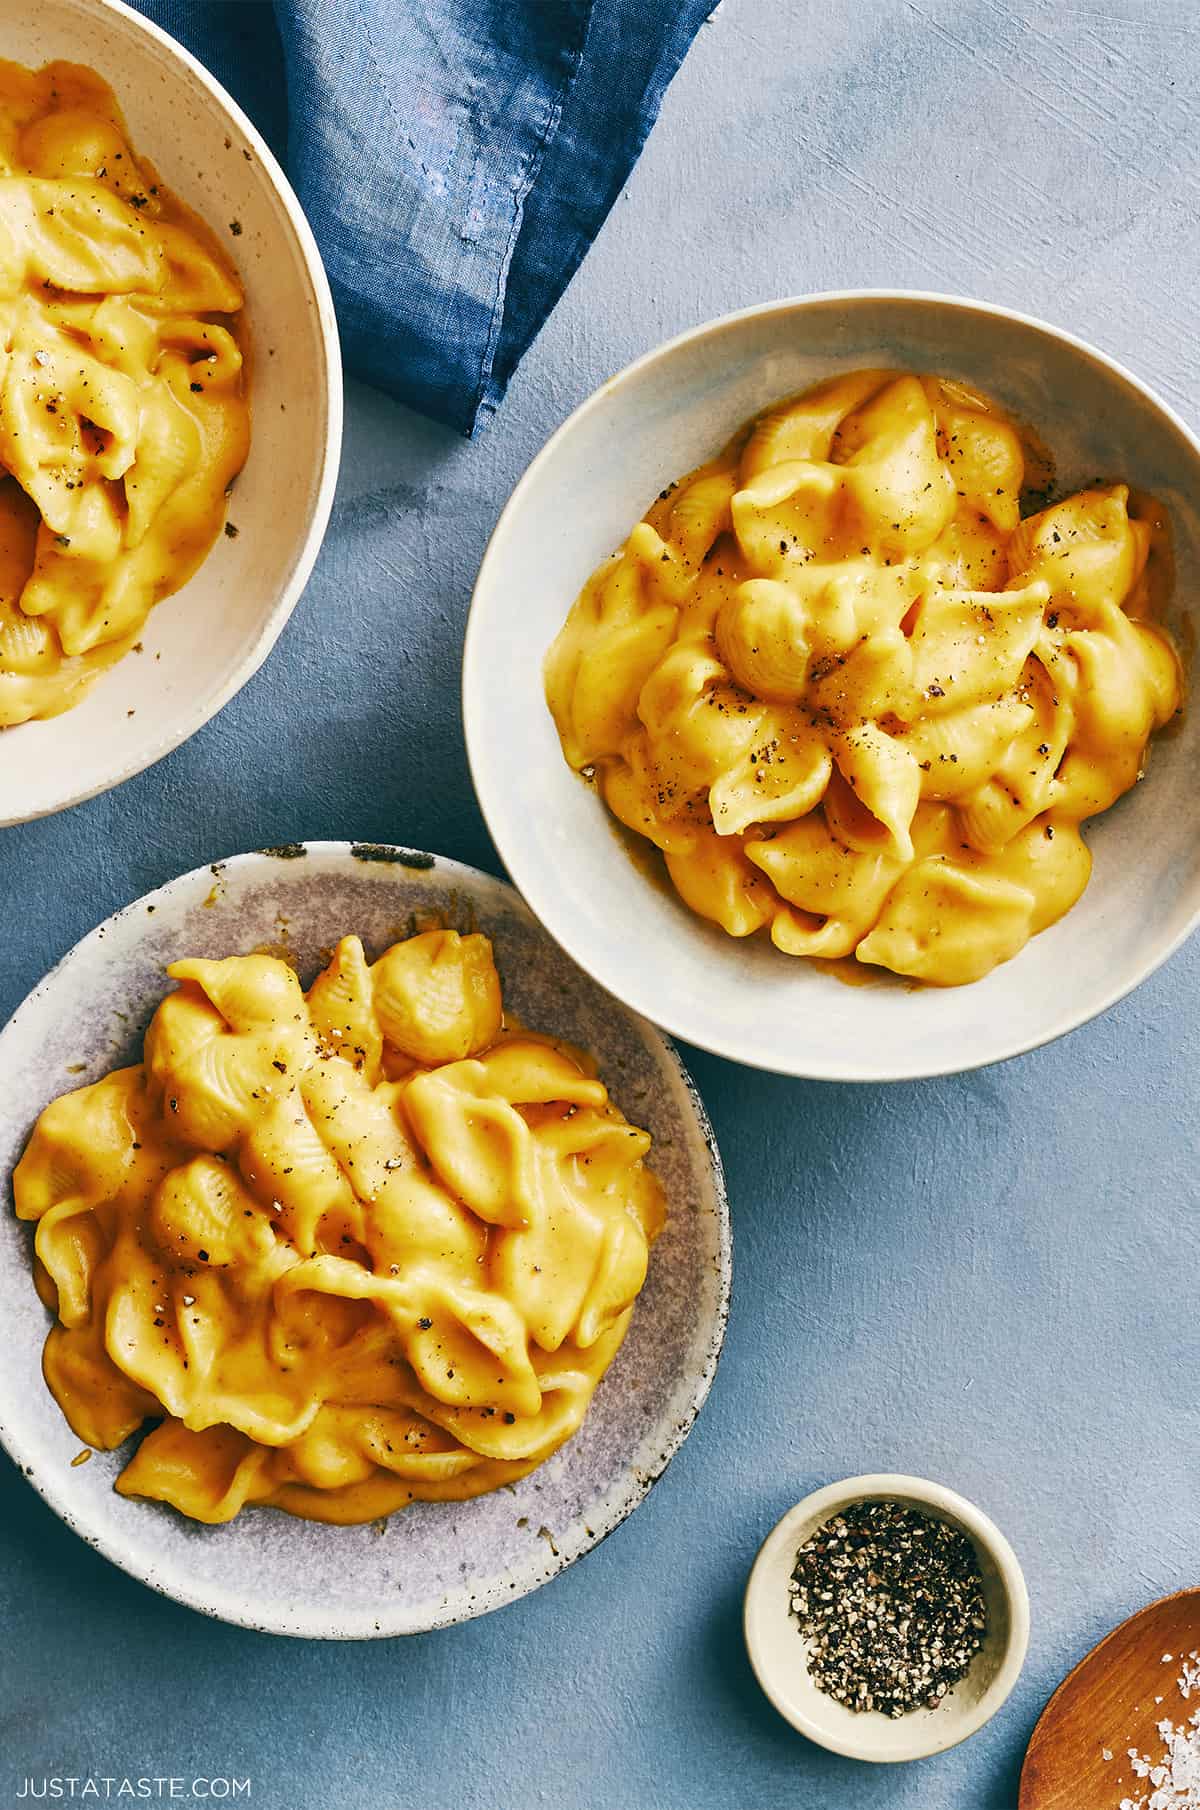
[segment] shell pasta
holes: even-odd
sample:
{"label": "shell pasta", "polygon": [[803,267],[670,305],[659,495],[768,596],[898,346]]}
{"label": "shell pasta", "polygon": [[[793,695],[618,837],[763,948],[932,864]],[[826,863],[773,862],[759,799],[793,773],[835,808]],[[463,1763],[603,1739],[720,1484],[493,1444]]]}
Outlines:
{"label": "shell pasta", "polygon": [[270,955],[182,961],[146,1035],[143,1061],[55,1101],[42,1113],[14,1178],[17,1214],[36,1223],[37,1287],[56,1317],[44,1350],[45,1378],[74,1431],[91,1446],[111,1449],[154,1420],[117,1483],[122,1493],[161,1499],[202,1522],[225,1522],[253,1502],[332,1522],[366,1522],[417,1499],[472,1497],[524,1476],[572,1435],[623,1339],[665,1211],[659,1183],[643,1163],[651,1138],[622,1118],[588,1059],[561,1043],[504,1025],[499,981],[486,938],[432,930],[396,944],[370,965],[357,938],[345,937],[306,995],[291,967]]}
{"label": "shell pasta", "polygon": [[227,489],[247,458],[250,422],[236,329],[243,298],[238,280],[204,228],[169,194],[132,150],[110,89],[85,67],[53,62],[37,73],[0,62],[0,664],[0,727],[55,715],[77,703],[91,682],[134,644],[152,606],[181,586],[204,558],[222,525]]}
{"label": "shell pasta", "polygon": [[609,811],[660,850],[673,886],[688,907],[739,938],[764,930],[785,954],[870,963],[926,982],[954,985],[980,978],[1068,910],[1086,886],[1091,864],[1079,824],[1110,806],[1142,776],[1149,738],[1181,707],[1180,662],[1157,617],[1170,583],[1169,522],[1160,506],[1120,484],[1094,486],[1030,514],[1026,441],[989,399],[948,379],[859,370],[767,409],[711,463],[665,490],[622,547],[587,583],[545,661],[546,693],[569,764],[595,778]]}

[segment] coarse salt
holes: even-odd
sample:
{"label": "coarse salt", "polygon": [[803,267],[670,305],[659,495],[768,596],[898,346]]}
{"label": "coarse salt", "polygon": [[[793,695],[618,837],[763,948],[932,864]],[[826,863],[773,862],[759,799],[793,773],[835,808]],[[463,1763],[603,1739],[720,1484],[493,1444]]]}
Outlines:
{"label": "coarse salt", "polygon": [[[1118,1810],[1200,1810],[1200,1713],[1200,1709],[1179,1725],[1164,1717],[1156,1727],[1163,1746],[1162,1757],[1156,1761],[1132,1748],[1127,1750],[1134,1776],[1148,1783],[1150,1794],[1123,1798]],[[1186,1702],[1194,1691],[1200,1691],[1200,1651],[1193,1651],[1181,1662],[1182,1670],[1177,1680],[1180,1696]],[[1173,1656],[1165,1653],[1162,1663],[1172,1663]]]}

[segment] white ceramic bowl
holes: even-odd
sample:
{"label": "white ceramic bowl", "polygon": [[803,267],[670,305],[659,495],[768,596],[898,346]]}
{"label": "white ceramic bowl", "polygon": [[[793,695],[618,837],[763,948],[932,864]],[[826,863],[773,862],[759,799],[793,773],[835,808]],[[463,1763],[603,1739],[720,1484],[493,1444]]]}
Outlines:
{"label": "white ceramic bowl", "polygon": [[[978,1730],[1002,1707],[1016,1682],[1029,1644],[1029,1601],[1024,1578],[1011,1546],[990,1520],[962,1497],[935,1483],[903,1475],[879,1474],[856,1477],[816,1491],[791,1509],[766,1537],[749,1576],[744,1605],[744,1631],[751,1663],[763,1691],[781,1715],[808,1738],[837,1753],[873,1762],[909,1761],[947,1750]],[[806,1669],[803,1638],[789,1608],[789,1585],[798,1549],[825,1522],[854,1503],[877,1498],[896,1500],[963,1529],[973,1542],[981,1567],[988,1621],[984,1643],[965,1677],[949,1692],[937,1710],[918,1709],[894,1720],[879,1712],[853,1712],[816,1688]]]}
{"label": "white ceramic bowl", "polygon": [[169,753],[213,716],[255,672],[270,650],[304,587],[328,520],[340,452],[342,400],[340,358],[331,298],[315,241],[285,176],[259,133],[231,98],[175,40],[115,0],[0,0],[0,55],[35,68],[58,57],[88,64],[111,84],[136,147],[227,244],[246,288],[253,445],[228,507],[238,537],[221,536],[189,584],[150,613],[142,639],[144,653],[128,655],[100,679],[80,705],[60,717],[0,731],[0,826],[44,815],[113,787]]}
{"label": "white ceramic bowl", "polygon": [[771,303],[705,325],[652,352],[602,387],[561,427],[529,468],[500,518],[479,573],[466,637],[463,684],[466,741],[475,786],[493,838],[513,880],[552,935],[607,988],[656,1022],[694,1044],[751,1065],[800,1076],[868,1081],[955,1072],[1020,1053],[1070,1030],[1114,1003],[1171,954],[1200,917],[1200,812],[1194,779],[1200,760],[1200,711],[1186,713],[1181,732],[1157,743],[1146,783],[1086,830],[1096,858],[1090,888],[1066,918],[981,982],[950,991],[881,984],[851,987],[757,938],[737,942],[688,911],[665,884],[657,888],[626,855],[598,795],[566,767],[542,691],[542,659],[583,582],[626,535],[660,487],[715,452],[739,423],[769,403],[838,371],[878,365],[950,374],[980,386],[1043,433],[1056,457],[1059,482],[1070,489],[1099,475],[1123,475],[1166,500],[1175,526],[1179,601],[1186,605],[1200,582],[1200,444],[1168,407],[1113,361],[1064,332],[999,307],[920,294],[854,292]]}
{"label": "white ceramic bowl", "polygon": [[[0,1380],[0,1444],[64,1521],[111,1560],[154,1588],[209,1614],[265,1631],[325,1639],[422,1632],[498,1608],[542,1584],[596,1545],[639,1505],[685,1439],[709,1390],[723,1339],[731,1277],[731,1233],[720,1160],[703,1107],[673,1050],[657,1032],[597,987],[554,945],[510,887],[490,875],[416,850],[311,842],[249,854],[186,874],[120,911],[82,940],[33,991],[0,1034],[0,1316],[6,1354]],[[32,1286],[30,1229],[13,1216],[6,1185],[37,1115],[50,1099],[139,1057],[145,1024],[169,986],[164,966],[184,954],[221,955],[282,946],[307,983],[339,935],[357,931],[373,955],[434,916],[460,930],[481,929],[493,940],[508,1009],[524,1022],[578,1042],[593,1052],[617,1103],[655,1138],[653,1164],[666,1189],[669,1213],[624,1343],[601,1383],[580,1431],[543,1465],[515,1485],[464,1503],[416,1503],[381,1526],[335,1527],[253,1507],[224,1527],[199,1526],[159,1503],[122,1497],[112,1486],[130,1451],[101,1452],[73,1467],[80,1446],[41,1378],[41,1353],[50,1318]]]}

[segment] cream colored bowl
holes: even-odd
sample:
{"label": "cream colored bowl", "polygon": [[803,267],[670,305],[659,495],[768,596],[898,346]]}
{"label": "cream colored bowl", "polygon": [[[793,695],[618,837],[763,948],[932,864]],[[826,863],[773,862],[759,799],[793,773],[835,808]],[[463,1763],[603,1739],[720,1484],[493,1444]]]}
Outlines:
{"label": "cream colored bowl", "polygon": [[[935,1483],[904,1475],[876,1474],[852,1478],[813,1493],[788,1512],[767,1537],[751,1570],[744,1601],[744,1632],[751,1663],[762,1689],[779,1713],[806,1737],[835,1752],[873,1762],[908,1761],[941,1752],[968,1738],[994,1716],[1010,1695],[1024,1662],[1029,1638],[1029,1601],[1023,1575],[1011,1546],[990,1520],[964,1498]],[[857,1502],[882,1498],[896,1500],[964,1530],[975,1547],[981,1568],[988,1623],[983,1645],[967,1673],[936,1710],[918,1709],[894,1720],[879,1712],[853,1712],[816,1688],[806,1669],[803,1639],[789,1606],[789,1585],[799,1547],[830,1518]]]}
{"label": "cream colored bowl", "polygon": [[1175,415],[1128,372],[1067,333],[998,307],[916,293],[853,292],[766,304],[701,327],[652,352],[606,384],[559,429],[525,474],[500,518],[477,580],[466,640],[463,679],[464,720],[472,775],[491,833],[513,880],[551,934],[589,973],[626,1003],[692,1044],[757,1067],[800,1076],[865,1082],[959,1071],[1020,1053],[1074,1028],[1112,1004],[1169,956],[1200,918],[1200,712],[1187,712],[1180,730],[1155,744],[1146,781],[1085,831],[1095,856],[1091,885],[1068,916],[983,980],[957,990],[917,989],[885,981],[854,986],[775,950],[762,936],[738,942],[700,919],[628,857],[596,792],[567,769],[542,691],[542,659],[585,579],[622,540],[663,485],[714,453],[741,422],[768,404],[834,373],[877,365],[949,374],[979,386],[1046,435],[1065,491],[1118,473],[1161,496],[1173,513],[1178,568],[1176,627],[1192,643],[1179,614],[1200,587],[1200,443]]}
{"label": "cream colored bowl", "polygon": [[316,244],[287,180],[258,132],[227,93],[171,38],[115,0],[0,0],[0,56],[34,67],[58,58],[89,64],[113,87],[135,145],[229,246],[246,289],[253,446],[228,507],[237,538],[222,535],[190,583],[151,612],[142,638],[143,653],[131,653],[101,677],[81,704],[60,717],[0,731],[0,826],[48,814],[115,786],[171,751],[210,719],[256,671],[277,638],[311,571],[331,509],[341,438],[341,369],[332,303]]}

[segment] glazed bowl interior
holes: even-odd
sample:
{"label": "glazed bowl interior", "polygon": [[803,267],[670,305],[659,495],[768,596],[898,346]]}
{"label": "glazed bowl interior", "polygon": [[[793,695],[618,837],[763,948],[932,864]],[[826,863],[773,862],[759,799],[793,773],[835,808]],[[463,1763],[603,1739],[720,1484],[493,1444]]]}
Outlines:
{"label": "glazed bowl interior", "polygon": [[206,221],[232,255],[247,293],[244,318],[253,444],[227,510],[237,536],[222,535],[191,581],[150,613],[140,645],[100,678],[81,704],[61,716],[0,731],[0,825],[44,815],[107,789],[169,752],[208,720],[258,668],[285,623],[315,559],[331,504],[341,436],[341,383],[336,326],[320,256],[294,196],[262,139],[228,96],[171,40],[114,0],[0,0],[0,56],[34,68],[59,58],[88,65],[111,84],[135,145],[172,189]]}
{"label": "glazed bowl interior", "polygon": [[697,917],[626,852],[596,792],[566,767],[542,691],[542,660],[577,593],[597,564],[617,547],[663,485],[710,457],[747,416],[832,374],[872,365],[950,375],[986,390],[1048,441],[1062,495],[1098,477],[1128,480],[1166,501],[1174,524],[1177,581],[1171,623],[1187,655],[1192,642],[1183,610],[1200,577],[1200,446],[1176,417],[1129,374],[1067,334],[1002,309],[939,297],[854,292],[768,304],[702,327],[654,352],[605,385],[568,420],[530,467],[497,525],[476,585],[464,660],[464,716],[472,774],[491,832],[513,880],[555,938],[614,994],[691,1043],[752,1065],[794,1075],[853,1080],[898,1079],[965,1069],[1021,1052],[1071,1029],[1112,1004],[1171,953],[1200,914],[1200,818],[1194,780],[1200,749],[1200,725],[1194,712],[1154,745],[1147,782],[1084,830],[1095,856],[1091,885],[1068,916],[983,980],[958,989],[918,988],[887,980],[855,986],[774,949],[763,935],[738,942]]}

